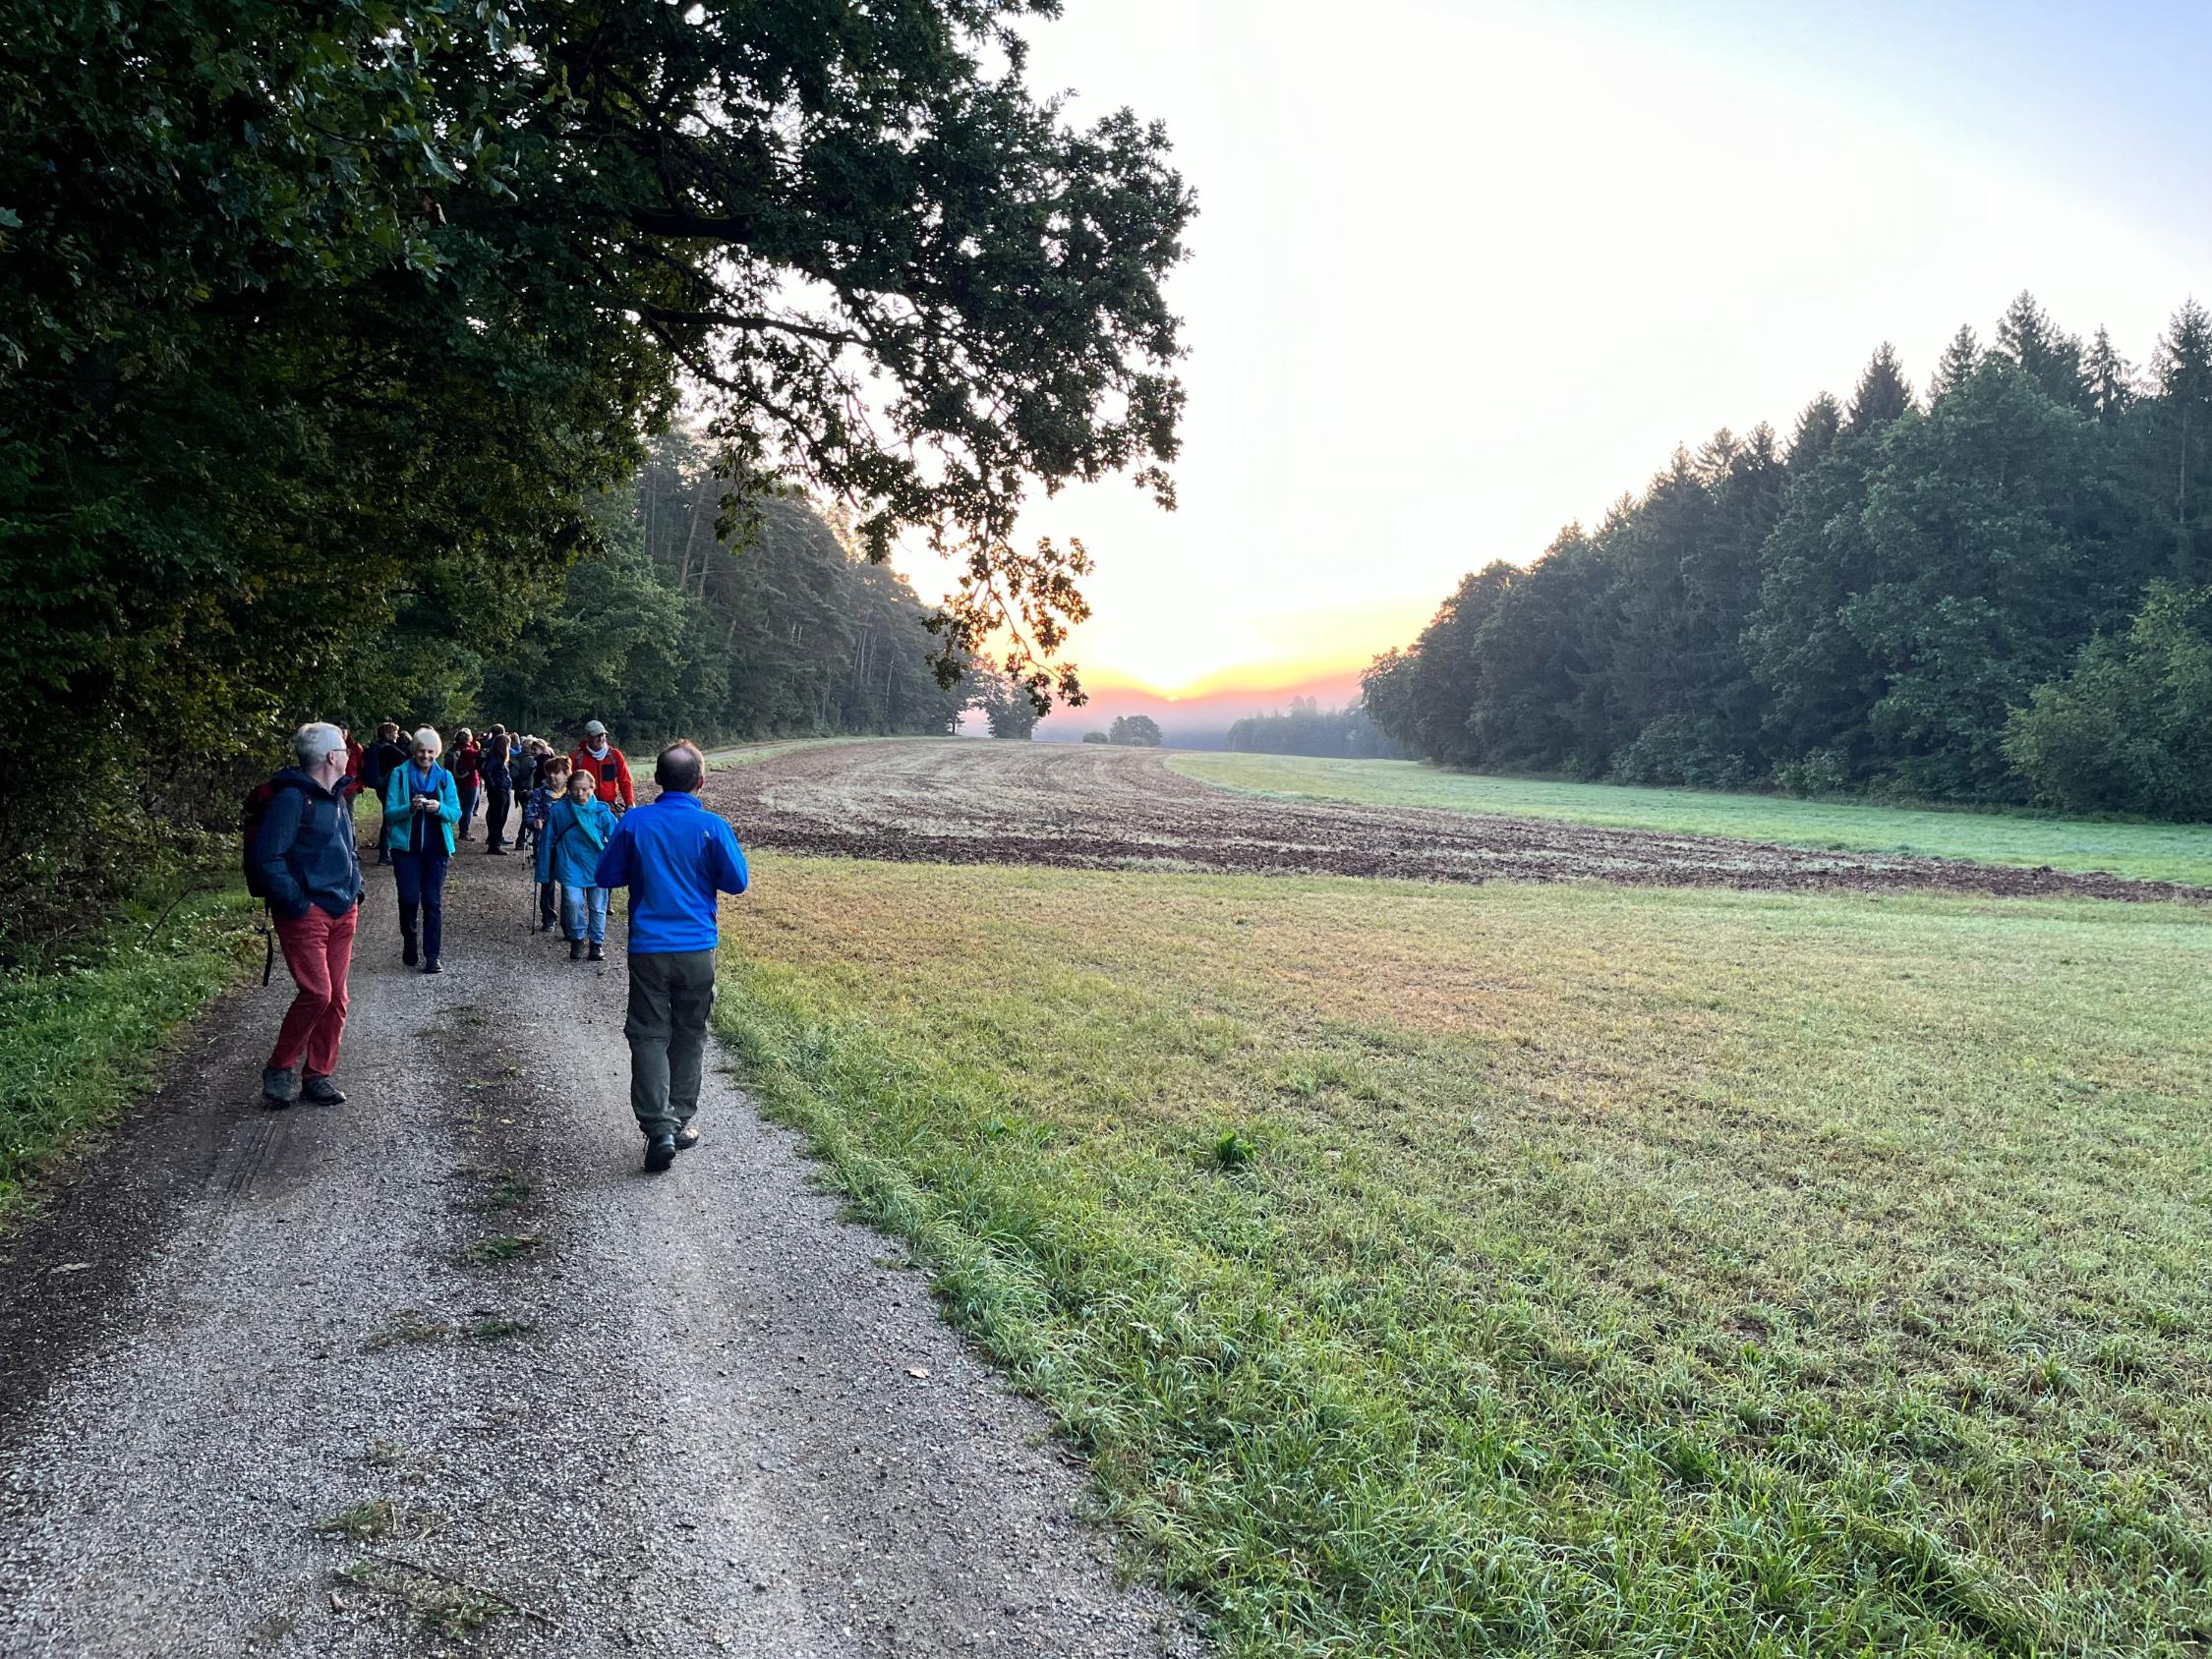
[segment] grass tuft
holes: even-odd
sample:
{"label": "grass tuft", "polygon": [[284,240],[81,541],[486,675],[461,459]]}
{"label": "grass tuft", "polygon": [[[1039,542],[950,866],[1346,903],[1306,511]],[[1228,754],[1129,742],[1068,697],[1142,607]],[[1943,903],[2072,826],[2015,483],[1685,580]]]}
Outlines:
{"label": "grass tuft", "polygon": [[479,1240],[471,1244],[462,1254],[463,1263],[472,1266],[483,1266],[508,1262],[537,1252],[542,1246],[542,1240],[535,1234],[509,1234]]}

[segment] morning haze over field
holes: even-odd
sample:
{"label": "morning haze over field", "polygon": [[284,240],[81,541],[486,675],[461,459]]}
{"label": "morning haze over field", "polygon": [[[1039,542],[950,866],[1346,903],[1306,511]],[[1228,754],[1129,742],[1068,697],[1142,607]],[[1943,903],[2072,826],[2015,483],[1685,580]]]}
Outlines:
{"label": "morning haze over field", "polygon": [[[1100,564],[1070,651],[1110,718],[1134,692],[1182,699],[1234,688],[1263,707],[1315,680],[1340,695],[1373,655],[1410,640],[1462,574],[1494,558],[1528,563],[1571,518],[1593,528],[1624,490],[1640,490],[1677,444],[1770,421],[1783,436],[1817,391],[1847,397],[1874,347],[1888,339],[1918,385],[1962,320],[1984,334],[2022,287],[2084,337],[2102,324],[2135,365],[2183,299],[2212,300],[2212,103],[2202,95],[2212,18],[2201,5],[1857,7],[1403,3],[1359,14],[1298,2],[1074,0],[1061,21],[1031,29],[1033,83],[1072,89],[1078,117],[1125,103],[1166,123],[1201,208],[1167,297],[1186,320],[1191,400],[1172,516],[1119,481],[1076,486],[1024,512],[1023,535],[1080,536]],[[945,580],[931,559],[902,559],[925,595]],[[1084,715],[1055,714],[1039,733],[1078,736]],[[1228,723],[1211,713],[1179,721],[1194,730]]]}
{"label": "morning haze over field", "polygon": [[387,0],[0,5],[0,1653],[23,1658],[649,1653],[686,1659],[2207,1659],[2212,1627],[2212,16],[2205,4],[1775,6],[1704,0]]}

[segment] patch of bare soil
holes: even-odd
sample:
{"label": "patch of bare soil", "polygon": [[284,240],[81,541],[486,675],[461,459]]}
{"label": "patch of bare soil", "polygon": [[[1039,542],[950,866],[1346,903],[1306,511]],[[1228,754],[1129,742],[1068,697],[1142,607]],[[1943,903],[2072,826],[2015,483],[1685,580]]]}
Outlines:
{"label": "patch of bare soil", "polygon": [[1935,891],[2013,896],[2212,901],[2212,890],[2103,875],[1904,856],[1834,851],[1436,810],[1278,801],[1221,790],[1169,771],[1156,752],[1090,746],[921,740],[805,749],[709,775],[708,800],[730,818],[745,843],[790,851],[916,862],[1030,864],[1069,867],[1149,866],[1266,874],[1322,874],[1451,882],[1601,880],[1634,885],[1770,890]]}

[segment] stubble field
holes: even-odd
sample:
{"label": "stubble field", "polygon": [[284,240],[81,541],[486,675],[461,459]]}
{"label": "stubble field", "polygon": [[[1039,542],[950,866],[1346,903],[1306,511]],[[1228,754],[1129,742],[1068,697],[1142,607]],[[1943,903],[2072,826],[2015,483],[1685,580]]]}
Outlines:
{"label": "stubble field", "polygon": [[[756,851],[757,887],[728,932],[723,1021],[768,1109],[803,1128],[865,1212],[917,1242],[951,1313],[1057,1410],[1116,1516],[1235,1654],[2189,1654],[2212,1642],[2212,913],[2199,903],[2001,897],[2020,876],[1903,860],[1796,859],[1654,835],[1635,843],[1443,834],[1420,813],[1259,803],[1174,779],[1146,756],[927,742],[790,752],[714,778],[709,790]],[[1354,868],[1385,849],[1448,881],[1216,872]]]}
{"label": "stubble field", "polygon": [[1783,844],[1497,814],[1272,798],[1215,787],[1169,768],[1156,751],[942,739],[798,747],[716,774],[711,792],[758,843],[786,850],[914,862],[1029,864],[1077,868],[1141,867],[1281,874],[1324,874],[1453,882],[1599,880],[1631,885],[1775,890],[1944,891],[2143,900],[2212,892],[2093,873]]}

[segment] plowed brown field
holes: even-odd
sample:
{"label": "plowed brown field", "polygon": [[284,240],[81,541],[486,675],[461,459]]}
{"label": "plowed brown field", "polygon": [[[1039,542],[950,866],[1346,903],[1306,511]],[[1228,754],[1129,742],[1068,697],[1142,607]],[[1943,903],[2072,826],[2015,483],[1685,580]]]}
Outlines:
{"label": "plowed brown field", "polygon": [[915,862],[1034,864],[1070,867],[1153,867],[1269,874],[1322,874],[1459,882],[1597,880],[1639,885],[1783,890],[1847,889],[2212,902],[2212,890],[2100,875],[1889,855],[1841,852],[1431,810],[1278,801],[1219,790],[1166,770],[1157,752],[1040,743],[919,740],[805,748],[708,775],[707,802],[729,817],[744,843],[786,850]]}

